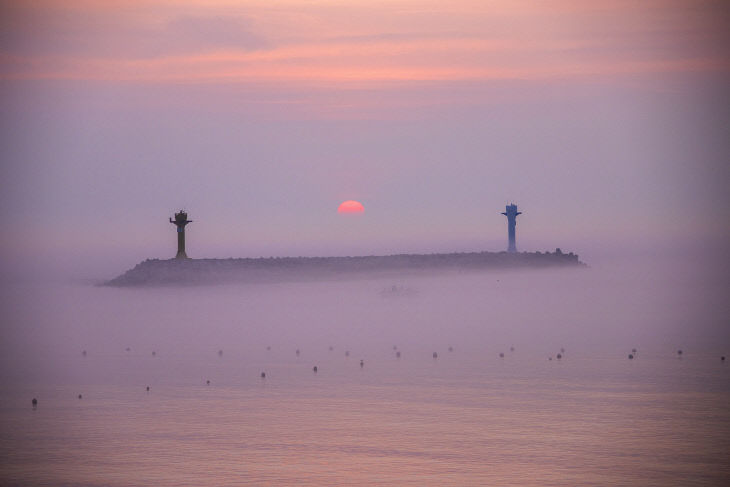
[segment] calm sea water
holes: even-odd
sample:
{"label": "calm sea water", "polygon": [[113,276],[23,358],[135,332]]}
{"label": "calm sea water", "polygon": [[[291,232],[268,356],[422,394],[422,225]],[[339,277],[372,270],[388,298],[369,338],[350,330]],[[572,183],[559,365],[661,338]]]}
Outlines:
{"label": "calm sea water", "polygon": [[[725,333],[712,324],[724,311],[714,302],[707,313],[707,294],[701,276],[677,278],[645,273],[609,277],[591,271],[565,274],[456,275],[402,279],[396,283],[404,293],[387,293],[391,279],[190,289],[124,290],[82,286],[19,286],[5,291],[9,320],[4,330],[0,408],[0,485],[727,485],[730,480],[730,365],[720,361]],[[626,358],[632,347],[639,348],[634,360]],[[675,350],[689,343],[680,359]]]}

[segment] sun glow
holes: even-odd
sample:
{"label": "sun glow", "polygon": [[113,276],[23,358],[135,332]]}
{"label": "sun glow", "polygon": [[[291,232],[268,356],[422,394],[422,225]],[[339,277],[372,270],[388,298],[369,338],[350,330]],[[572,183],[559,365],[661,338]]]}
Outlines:
{"label": "sun glow", "polygon": [[352,200],[348,200],[340,204],[338,208],[338,213],[352,214],[355,213],[364,213],[364,206],[360,202]]}

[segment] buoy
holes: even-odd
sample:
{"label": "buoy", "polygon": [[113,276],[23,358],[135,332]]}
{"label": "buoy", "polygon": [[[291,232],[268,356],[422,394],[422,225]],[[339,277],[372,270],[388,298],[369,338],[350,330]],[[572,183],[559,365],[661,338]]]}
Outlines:
{"label": "buoy", "polygon": [[297,357],[298,356],[300,355],[300,351],[298,348],[295,353],[296,353]]}
{"label": "buoy", "polygon": [[500,358],[504,358],[504,353],[500,352],[499,355]]}
{"label": "buoy", "polygon": [[152,356],[156,356],[156,351],[152,351]]}
{"label": "buoy", "polygon": [[451,346],[449,346],[448,349],[449,352],[453,352],[453,347]]}
{"label": "buoy", "polygon": [[552,357],[549,357],[548,360],[551,361],[552,361]]}
{"label": "buoy", "polygon": [[629,354],[628,357],[629,359],[633,359],[634,357],[634,355],[633,354]]}
{"label": "buoy", "polygon": [[88,351],[84,350],[83,349],[82,354],[85,358],[87,356],[87,352]]}
{"label": "buoy", "polygon": [[363,368],[364,366],[364,362],[361,358],[360,363],[360,367]]}
{"label": "buoy", "polygon": [[683,352],[680,348],[677,352],[678,355],[682,355],[683,353]]}
{"label": "buoy", "polygon": [[393,350],[397,350],[397,345],[393,345]]}
{"label": "buoy", "polygon": [[313,372],[316,373],[318,372],[318,367],[316,366],[313,367]]}
{"label": "buoy", "polygon": [[271,346],[267,346],[266,348],[268,352],[269,351],[271,350]]}
{"label": "buoy", "polygon": [[[262,379],[264,379],[266,376],[265,372],[261,372],[261,374],[260,374]],[[315,370],[316,372],[316,368],[315,366]]]}
{"label": "buoy", "polygon": [[561,353],[565,353],[565,349],[561,347],[560,351]]}
{"label": "buoy", "polygon": [[511,346],[510,348],[510,352],[514,352],[515,350],[514,346]]}
{"label": "buoy", "polygon": [[34,398],[32,400],[32,406],[37,406],[38,401],[36,400],[38,399]]}
{"label": "buoy", "polygon": [[221,357],[222,357],[223,353],[223,350],[219,350],[218,352],[218,356]]}
{"label": "buoy", "polygon": [[556,358],[559,359],[563,358],[561,357],[563,356],[559,353],[560,354],[557,354]]}
{"label": "buoy", "polygon": [[349,357],[350,353],[349,351],[345,351],[345,356],[348,357]]}
{"label": "buoy", "polygon": [[210,385],[210,380],[206,380],[206,385]]}
{"label": "buoy", "polygon": [[148,392],[150,391],[150,387],[148,385],[146,388],[147,393]]}
{"label": "buoy", "polygon": [[632,353],[636,354],[637,353],[637,349],[636,348],[632,348]]}
{"label": "buoy", "polygon": [[82,394],[79,394],[78,397],[78,399],[82,399]]}
{"label": "buoy", "polygon": [[329,351],[333,351],[333,346],[329,346]]}
{"label": "buoy", "polygon": [[399,358],[401,357],[401,352],[399,351],[396,352],[396,357]]}
{"label": "buoy", "polygon": [[723,361],[723,363],[726,359],[726,357],[725,356],[721,356],[721,361]]}
{"label": "buoy", "polygon": [[437,359],[438,355],[437,352],[433,352],[433,354],[432,355],[434,359]]}
{"label": "buoy", "polygon": [[125,352],[130,352],[131,350],[130,346],[129,348],[128,346],[125,350],[127,351]]}

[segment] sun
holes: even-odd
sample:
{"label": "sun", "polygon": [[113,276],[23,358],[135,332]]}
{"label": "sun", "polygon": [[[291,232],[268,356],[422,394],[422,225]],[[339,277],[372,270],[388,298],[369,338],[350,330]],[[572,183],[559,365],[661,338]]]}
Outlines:
{"label": "sun", "polygon": [[338,213],[352,214],[355,213],[364,213],[364,206],[360,202],[352,200],[348,200],[341,203],[338,208]]}

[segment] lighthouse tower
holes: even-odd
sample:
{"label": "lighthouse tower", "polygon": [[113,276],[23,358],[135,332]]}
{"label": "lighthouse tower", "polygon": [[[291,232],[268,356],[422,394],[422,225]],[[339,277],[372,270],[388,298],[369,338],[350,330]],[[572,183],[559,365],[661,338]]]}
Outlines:
{"label": "lighthouse tower", "polygon": [[517,211],[517,205],[511,204],[506,206],[506,211],[501,214],[507,216],[508,222],[508,251],[513,253],[517,251],[516,246],[516,238],[515,234],[516,222],[516,217],[522,213]]}
{"label": "lighthouse tower", "polygon": [[185,226],[193,221],[187,219],[187,213],[183,210],[178,211],[180,212],[175,213],[175,221],[170,217],[169,222],[175,224],[177,228],[178,242],[178,248],[177,253],[175,259],[187,259],[185,248]]}

